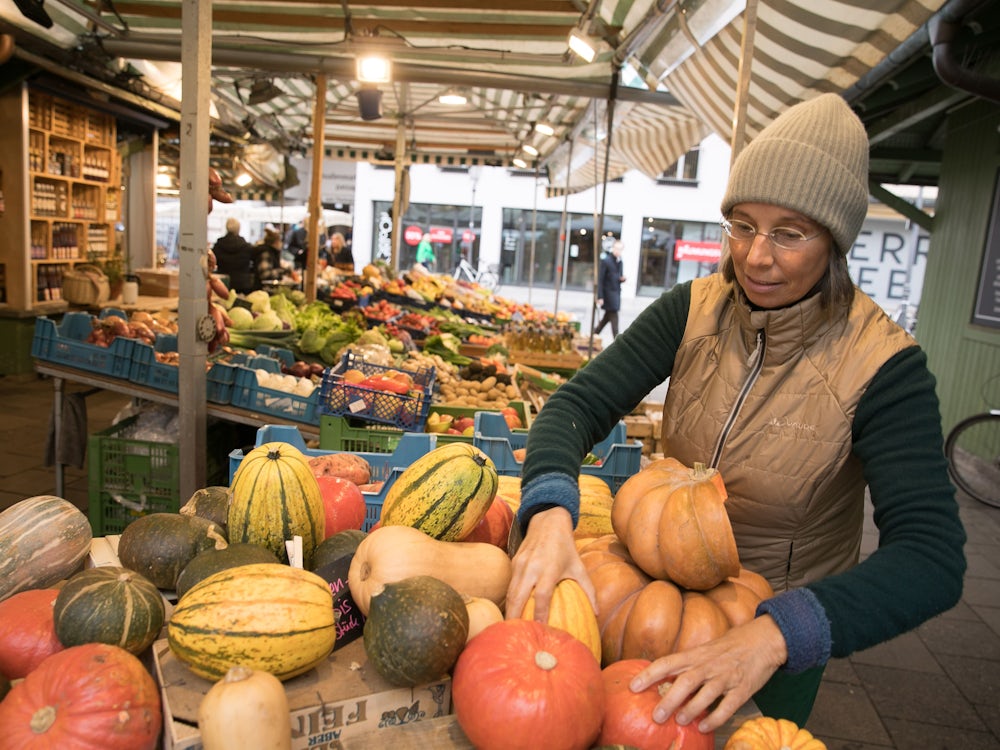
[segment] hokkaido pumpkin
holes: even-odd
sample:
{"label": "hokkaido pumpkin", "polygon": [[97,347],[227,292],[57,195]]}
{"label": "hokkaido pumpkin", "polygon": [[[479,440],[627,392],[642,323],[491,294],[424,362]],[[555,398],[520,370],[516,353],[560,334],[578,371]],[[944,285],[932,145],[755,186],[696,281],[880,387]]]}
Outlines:
{"label": "hokkaido pumpkin", "polygon": [[78,568],[91,549],[92,533],[88,517],[68,500],[45,494],[21,500],[0,513],[0,601],[24,590],[49,587],[65,578]]}
{"label": "hokkaido pumpkin", "polygon": [[229,510],[228,531],[230,542],[258,544],[269,549],[283,562],[289,561],[284,542],[298,535],[302,538],[303,564],[306,569],[312,568],[314,550],[323,541],[325,532],[325,511],[320,489],[305,456],[289,443],[271,442],[255,447],[242,460],[231,485],[233,500]]}
{"label": "hokkaido pumpkin", "polygon": [[51,748],[72,748],[76,750],[153,750],[158,747],[162,718],[159,691],[151,675],[137,657],[116,646],[95,643],[68,648],[47,658],[21,682],[15,684],[0,705],[0,750],[47,750]]}
{"label": "hokkaido pumpkin", "polygon": [[744,722],[730,737],[724,746],[724,750],[826,750],[826,744],[817,739],[807,730],[786,719],[775,719],[767,716],[753,718]]}
{"label": "hokkaido pumpkin", "polygon": [[14,595],[0,603],[0,674],[12,679],[23,678],[49,656],[64,649],[55,632],[53,606],[59,592],[55,589],[31,589]]}
{"label": "hokkaido pumpkin", "polygon": [[498,480],[495,465],[483,451],[469,443],[453,442],[436,448],[415,461],[401,473],[387,493],[382,508],[380,522],[382,527],[398,525],[416,528],[435,539],[446,541],[456,541],[468,536],[486,514],[497,492]]}
{"label": "hokkaido pumpkin", "polygon": [[700,465],[690,468],[671,458],[656,461],[628,479],[616,493],[611,519],[614,533],[623,541],[636,564],[652,578],[671,581],[684,588],[702,590],[711,588],[739,571],[739,558],[731,525],[724,506],[726,492],[718,471]]}
{"label": "hokkaido pumpkin", "polygon": [[633,561],[622,543],[613,534],[593,541],[580,550],[581,559],[594,587],[598,606],[598,624],[601,635],[602,660],[605,665],[624,659],[638,658],[651,660],[713,640],[730,628],[751,619],[759,602],[772,595],[769,584],[760,576],[744,569],[720,584],[718,589],[701,592],[682,589],[671,582],[651,579]]}
{"label": "hokkaido pumpkin", "polygon": [[368,614],[371,597],[388,583],[419,575],[430,575],[448,584],[461,594],[486,597],[502,608],[511,576],[511,563],[508,555],[494,545],[482,543],[452,542],[439,541],[414,528],[406,526],[383,526],[371,530],[358,546],[349,568],[348,581],[352,597],[363,614]]}
{"label": "hokkaido pumpkin", "polygon": [[491,625],[466,645],[454,669],[452,681],[452,698],[457,720],[470,741],[479,750],[580,750],[591,747],[599,733],[605,711],[604,691],[599,666],[586,646],[566,632],[533,620],[513,619]]}
{"label": "hokkaido pumpkin", "polygon": [[491,503],[485,515],[467,536],[463,537],[460,541],[471,542],[482,542],[492,544],[506,552],[511,528],[514,521],[514,514],[510,507],[498,494]]}
{"label": "hokkaido pumpkin", "polygon": [[602,670],[606,707],[599,743],[606,745],[620,744],[634,747],[638,750],[712,750],[714,746],[714,733],[701,733],[697,728],[697,723],[704,717],[704,713],[688,725],[678,725],[672,717],[662,723],[653,722],[653,711],[661,698],[666,686],[663,680],[637,693],[628,688],[631,680],[652,662],[644,659],[628,659],[609,665]]}
{"label": "hokkaido pumpkin", "polygon": [[199,704],[197,714],[198,726],[204,750],[229,750],[233,748],[254,748],[258,750],[292,750],[288,699],[281,681],[269,673],[233,665],[225,676],[211,687]]}
{"label": "hokkaido pumpkin", "polygon": [[[590,649],[599,664],[601,660],[601,638],[596,615],[588,597],[578,582],[572,579],[563,579],[557,583],[552,593],[547,620],[547,624],[569,633],[582,642]],[[530,620],[535,618],[535,600],[533,592],[529,597],[521,614],[521,618]]]}

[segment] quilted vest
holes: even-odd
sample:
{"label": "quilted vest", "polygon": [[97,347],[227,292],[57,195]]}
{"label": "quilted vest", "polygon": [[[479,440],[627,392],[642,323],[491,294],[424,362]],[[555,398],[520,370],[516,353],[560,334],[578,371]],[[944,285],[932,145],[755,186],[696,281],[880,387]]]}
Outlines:
{"label": "quilted vest", "polygon": [[852,453],[852,426],[857,404],[880,367],[897,352],[916,343],[867,296],[857,292],[848,312],[831,317],[823,312],[817,295],[780,310],[752,310],[740,292],[718,274],[693,281],[686,329],[675,360],[664,407],[663,452],[691,466],[696,460],[719,468],[730,496],[726,502],[743,566],[766,577],[778,592],[845,570],[858,562],[863,521],[865,483],[860,462]]}

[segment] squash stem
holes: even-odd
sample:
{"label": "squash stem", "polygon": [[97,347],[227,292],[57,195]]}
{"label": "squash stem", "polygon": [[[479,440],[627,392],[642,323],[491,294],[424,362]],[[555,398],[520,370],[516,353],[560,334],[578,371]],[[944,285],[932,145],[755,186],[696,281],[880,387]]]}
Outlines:
{"label": "squash stem", "polygon": [[56,708],[50,705],[46,705],[34,712],[31,718],[30,723],[31,731],[35,734],[44,734],[54,724],[56,717]]}
{"label": "squash stem", "polygon": [[550,652],[540,650],[535,653],[535,662],[538,667],[546,671],[550,671],[556,667],[558,662],[557,658]]}

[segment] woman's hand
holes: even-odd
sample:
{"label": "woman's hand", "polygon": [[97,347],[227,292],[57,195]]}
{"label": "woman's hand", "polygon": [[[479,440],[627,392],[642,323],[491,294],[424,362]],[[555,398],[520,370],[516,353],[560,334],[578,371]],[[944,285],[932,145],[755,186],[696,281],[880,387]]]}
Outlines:
{"label": "woman's hand", "polygon": [[543,622],[547,621],[552,592],[558,581],[568,578],[576,579],[583,588],[596,610],[595,592],[577,551],[574,540],[572,518],[565,508],[555,507],[536,513],[530,520],[525,537],[513,558],[511,582],[508,589],[506,604],[506,618],[513,619],[519,617],[529,596],[535,591],[535,620]]}
{"label": "woman's hand", "polygon": [[661,723],[676,712],[675,721],[685,726],[720,697],[719,703],[698,726],[699,731],[705,733],[715,730],[723,724],[762,687],[787,659],[787,650],[782,633],[769,615],[765,615],[732,629],[717,639],[698,647],[657,659],[632,680],[630,688],[637,692],[664,678],[671,684],[654,710],[653,719]]}

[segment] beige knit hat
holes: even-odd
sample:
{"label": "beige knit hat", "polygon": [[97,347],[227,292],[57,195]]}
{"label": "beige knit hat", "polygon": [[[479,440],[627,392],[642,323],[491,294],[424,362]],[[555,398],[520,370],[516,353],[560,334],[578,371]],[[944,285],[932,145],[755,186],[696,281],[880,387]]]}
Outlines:
{"label": "beige knit hat", "polygon": [[829,229],[839,251],[845,254],[851,249],[864,221],[868,206],[868,168],[869,142],[863,124],[839,95],[829,93],[793,106],[768,125],[738,156],[732,169],[721,209],[725,216],[737,203],[754,202],[778,205],[797,211]]}

